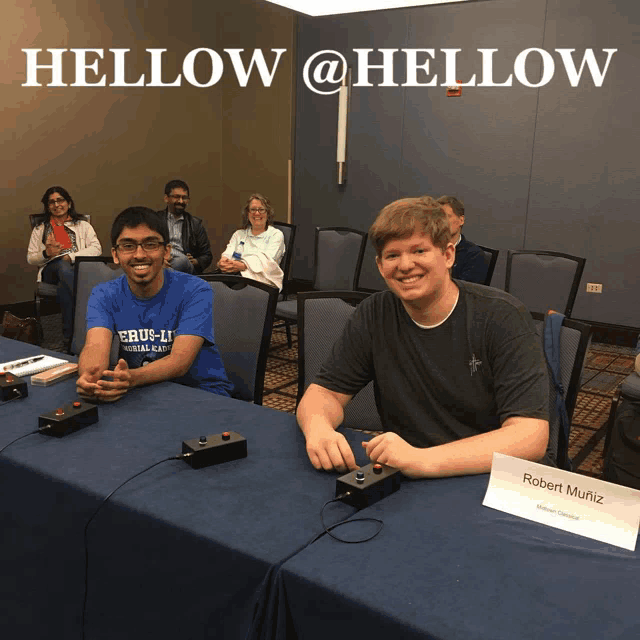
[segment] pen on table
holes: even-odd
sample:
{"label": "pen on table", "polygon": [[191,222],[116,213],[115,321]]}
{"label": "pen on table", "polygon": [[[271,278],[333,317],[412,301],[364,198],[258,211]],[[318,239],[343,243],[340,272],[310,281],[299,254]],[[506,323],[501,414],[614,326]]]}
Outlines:
{"label": "pen on table", "polygon": [[33,358],[22,361],[17,362],[13,364],[5,366],[4,369],[5,371],[17,368],[20,368],[24,366],[38,361],[45,358],[45,356],[38,356]]}

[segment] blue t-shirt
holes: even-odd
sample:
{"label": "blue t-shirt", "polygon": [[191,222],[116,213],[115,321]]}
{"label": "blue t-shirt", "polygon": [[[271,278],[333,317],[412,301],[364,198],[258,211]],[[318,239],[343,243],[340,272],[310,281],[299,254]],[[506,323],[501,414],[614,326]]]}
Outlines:
{"label": "blue t-shirt", "polygon": [[188,386],[197,387],[217,394],[229,396],[232,390],[232,385],[226,375],[220,354],[214,342],[212,318],[213,310],[213,292],[209,284],[197,277],[165,268],[163,286],[156,295],[148,299],[137,298],[131,291],[126,276],[98,285],[92,290],[87,309],[87,330],[96,327],[104,327],[117,334],[120,340],[119,357],[124,358],[130,368],[137,368],[170,354],[174,337],[181,335],[202,336],[205,341],[186,375],[172,380]]}

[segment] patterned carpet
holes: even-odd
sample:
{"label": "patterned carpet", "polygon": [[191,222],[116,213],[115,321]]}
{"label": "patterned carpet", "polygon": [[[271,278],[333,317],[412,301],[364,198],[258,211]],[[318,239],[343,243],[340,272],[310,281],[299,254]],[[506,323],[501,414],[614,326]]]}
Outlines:
{"label": "patterned carpet", "polygon": [[[574,462],[574,471],[597,478],[601,475],[603,463],[604,428],[608,419],[613,393],[622,380],[634,369],[635,349],[598,343],[593,343],[588,353],[582,377],[582,383],[573,417],[570,439],[570,456]],[[293,327],[293,348],[288,348],[284,329],[275,329],[272,337],[266,372],[263,405],[290,413],[295,413],[297,390],[297,331]],[[59,315],[43,317],[44,347],[62,351],[61,320]]]}
{"label": "patterned carpet", "polygon": [[285,330],[277,328],[273,330],[270,350],[267,362],[267,369],[265,377],[265,385],[263,397],[263,405],[290,413],[295,413],[298,383],[297,382],[298,371],[297,367],[298,351],[297,327],[293,326],[292,331],[292,348],[288,348]]}
{"label": "patterned carpet", "polygon": [[586,359],[570,433],[570,456],[574,462],[574,470],[585,475],[600,477],[603,466],[603,451],[605,430],[609,415],[612,397],[619,384],[634,370],[635,360],[635,349],[593,342]]}

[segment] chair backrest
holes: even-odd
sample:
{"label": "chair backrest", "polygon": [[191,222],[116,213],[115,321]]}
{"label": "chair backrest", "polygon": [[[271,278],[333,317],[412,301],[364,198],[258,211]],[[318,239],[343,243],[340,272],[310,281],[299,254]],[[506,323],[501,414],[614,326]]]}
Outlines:
{"label": "chair backrest", "polygon": [[290,278],[290,273],[293,255],[293,250],[297,225],[281,222],[273,222],[272,226],[282,231],[284,237],[286,250],[284,255],[280,262],[280,266],[284,274],[282,291],[281,293],[286,297],[288,290],[288,286]]}
{"label": "chair backrest", "polygon": [[478,245],[480,249],[484,252],[485,262],[487,269],[487,274],[483,283],[485,286],[490,286],[492,277],[494,272],[500,250]]}
{"label": "chair backrest", "polygon": [[[566,412],[570,423],[571,423],[581,382],[582,373],[591,339],[591,327],[587,324],[575,321],[565,317],[562,327],[560,338],[560,350],[561,382],[564,392]],[[549,407],[550,417],[549,424],[550,430],[548,452],[556,462],[559,468],[568,469],[568,452],[569,444],[561,427],[560,418],[555,408],[556,390],[551,379],[551,373],[549,369]],[[532,316],[544,350],[544,314],[533,312]]]}
{"label": "chair backrest", "polygon": [[578,290],[586,259],[562,253],[542,251],[518,250],[509,250],[507,256],[505,290],[521,301],[532,312],[544,313],[550,309],[563,313],[566,317],[570,317]]}
{"label": "chair backrest", "polygon": [[[44,222],[45,218],[45,213],[39,213],[37,214],[29,214],[30,224],[32,229],[33,229],[40,224]],[[90,214],[79,214],[80,218],[89,222],[92,220]]]}
{"label": "chair backrest", "polygon": [[[87,330],[86,320],[87,306],[90,295],[94,287],[98,284],[118,278],[123,274],[121,267],[114,264],[112,257],[102,256],[93,257],[79,256],[75,258],[75,273],[73,313],[73,329],[71,347],[71,353],[79,355],[85,343]],[[119,340],[116,334],[113,339],[110,357],[110,363],[115,364],[119,350]]]}
{"label": "chair backrest", "polygon": [[[298,366],[299,370],[298,389],[298,403],[306,389],[313,380],[330,353],[334,343],[341,334],[346,324],[358,303],[370,295],[363,292],[334,292],[310,292],[298,294],[297,300],[298,308],[299,343]],[[343,426],[357,429],[378,430],[383,429],[376,406],[374,385],[371,381],[350,401],[345,409]]]}
{"label": "chair backrest", "polygon": [[241,276],[218,274],[206,274],[201,277],[210,284],[214,292],[213,327],[215,341],[221,355],[226,372],[234,387],[233,397],[258,404],[262,404],[262,400],[267,357],[278,294],[277,288]]}
{"label": "chair backrest", "polygon": [[366,244],[367,233],[344,227],[329,227],[325,228],[316,228],[315,241],[315,258],[313,288],[317,290],[332,291],[338,290],[349,291],[355,290],[359,277]]}

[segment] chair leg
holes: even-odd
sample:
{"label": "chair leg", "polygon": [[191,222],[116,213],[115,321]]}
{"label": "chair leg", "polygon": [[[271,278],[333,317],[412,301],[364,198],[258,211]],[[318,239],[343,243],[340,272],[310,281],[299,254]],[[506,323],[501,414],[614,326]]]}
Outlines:
{"label": "chair leg", "polygon": [[615,417],[621,394],[619,386],[615,392],[613,397],[609,415],[608,419],[606,423],[605,441],[603,451],[603,458],[606,459],[608,449],[615,419]]}
{"label": "chair leg", "polygon": [[35,318],[36,318],[39,323],[41,318],[40,311],[41,313],[40,302],[40,298],[37,293],[35,293],[34,298],[34,308]]}
{"label": "chair leg", "polygon": [[287,338],[288,348],[292,348],[292,341],[291,326],[289,322],[285,320],[285,326]]}

